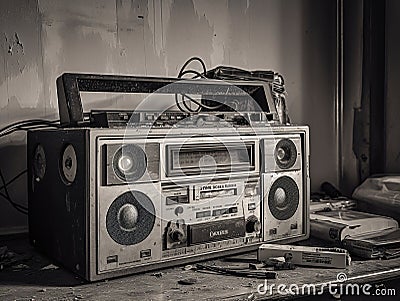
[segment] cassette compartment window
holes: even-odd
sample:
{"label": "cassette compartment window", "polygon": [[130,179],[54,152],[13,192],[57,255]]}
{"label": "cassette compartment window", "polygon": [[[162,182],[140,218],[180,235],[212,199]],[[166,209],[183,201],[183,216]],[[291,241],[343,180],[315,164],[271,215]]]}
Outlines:
{"label": "cassette compartment window", "polygon": [[241,171],[251,171],[255,170],[255,146],[254,142],[232,142],[228,143],[193,144],[173,145],[167,145],[167,176],[173,176],[198,175]]}

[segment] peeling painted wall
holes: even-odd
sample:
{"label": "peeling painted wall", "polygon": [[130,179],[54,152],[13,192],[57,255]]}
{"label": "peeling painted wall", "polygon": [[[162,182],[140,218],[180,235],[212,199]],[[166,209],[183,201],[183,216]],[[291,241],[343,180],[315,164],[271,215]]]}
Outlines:
{"label": "peeling painted wall", "polygon": [[[286,77],[290,115],[293,122],[301,124],[309,124],[311,128],[311,175],[313,188],[317,188],[322,181],[327,180],[336,183],[337,175],[334,130],[335,60],[335,1],[305,0],[167,0],[68,0],[18,0],[16,1],[0,1],[0,126],[25,118],[57,118],[57,105],[55,79],[63,72],[93,72],[122,74],[175,76],[183,63],[191,56],[201,56],[209,68],[222,64],[251,69],[274,69]],[[0,166],[8,179],[25,168],[24,134],[0,140]],[[1,199],[0,206],[0,229],[26,225],[26,219],[17,213]],[[16,201],[26,203],[25,180],[21,179],[11,187],[11,193]]]}

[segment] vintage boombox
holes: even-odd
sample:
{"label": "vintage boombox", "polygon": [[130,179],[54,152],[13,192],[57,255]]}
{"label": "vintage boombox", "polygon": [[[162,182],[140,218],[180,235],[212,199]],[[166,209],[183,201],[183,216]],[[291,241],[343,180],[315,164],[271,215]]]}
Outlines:
{"label": "vintage boombox", "polygon": [[257,128],[241,125],[230,127],[208,126],[206,131],[196,126],[166,126],[150,127],[144,126],[105,128],[74,125],[60,129],[44,129],[29,131],[28,136],[29,192],[29,217],[30,239],[33,245],[85,279],[92,281],[176,265],[254,250],[264,242],[287,243],[309,238],[309,131],[307,126],[286,126],[261,122]]}

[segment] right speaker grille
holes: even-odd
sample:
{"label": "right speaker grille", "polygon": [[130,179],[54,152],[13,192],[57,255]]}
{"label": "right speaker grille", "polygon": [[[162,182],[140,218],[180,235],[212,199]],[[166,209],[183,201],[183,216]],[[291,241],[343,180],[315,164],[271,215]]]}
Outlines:
{"label": "right speaker grille", "polygon": [[297,150],[295,145],[293,141],[288,139],[281,139],[276,145],[274,153],[275,160],[277,165],[282,169],[287,169],[293,167],[296,162],[297,156]]}
{"label": "right speaker grille", "polygon": [[292,217],[296,212],[299,205],[299,189],[295,181],[291,178],[287,176],[282,176],[276,180],[272,185],[268,195],[268,206],[271,213],[276,219],[281,220],[286,220]]}

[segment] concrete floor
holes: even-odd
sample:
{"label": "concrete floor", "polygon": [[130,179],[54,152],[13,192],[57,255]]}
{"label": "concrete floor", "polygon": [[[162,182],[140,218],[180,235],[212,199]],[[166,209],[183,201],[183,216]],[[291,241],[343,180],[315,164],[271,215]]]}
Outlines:
{"label": "concrete floor", "polygon": [[[74,301],[83,300],[94,300],[98,301],[107,300],[157,300],[161,301],[174,300],[212,300],[249,301],[270,299],[270,296],[262,296],[257,294],[257,286],[264,280],[197,272],[179,267],[92,283],[88,283],[71,273],[55,265],[48,259],[40,255],[29,245],[27,235],[0,237],[0,249],[5,246],[12,252],[7,260],[0,258],[1,267],[0,272],[0,300],[16,300],[20,301],[35,300],[51,301],[56,300]],[[268,284],[273,283],[317,283],[336,280],[337,273],[343,270],[301,267],[291,271],[279,271],[277,280],[268,280]],[[400,266],[400,259],[375,261],[357,261],[343,271],[349,276],[357,276],[380,271],[395,270]],[[396,289],[396,296],[374,297],[368,297],[367,300],[399,300],[400,291],[399,272],[389,277],[383,278],[367,279],[367,283],[375,283],[376,286]],[[223,259],[210,262],[218,265],[242,267],[248,266],[248,262],[255,258],[254,254],[246,254],[229,260]],[[303,297],[302,300],[336,300],[327,293],[321,296]],[[181,285],[177,281],[193,277],[197,282],[192,285]],[[342,300],[366,300],[366,296],[342,296]],[[274,299],[282,296],[273,295]]]}

